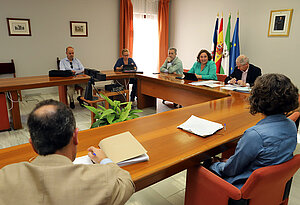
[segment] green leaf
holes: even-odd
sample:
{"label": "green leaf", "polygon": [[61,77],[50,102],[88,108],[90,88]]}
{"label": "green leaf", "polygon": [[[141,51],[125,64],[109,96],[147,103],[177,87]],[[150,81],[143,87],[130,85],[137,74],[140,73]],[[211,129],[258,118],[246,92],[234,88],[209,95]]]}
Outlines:
{"label": "green leaf", "polygon": [[114,106],[114,102],[108,97],[104,95],[101,93],[100,92],[101,97],[107,101],[111,106]]}
{"label": "green leaf", "polygon": [[104,111],[107,110],[106,108],[98,104],[96,105]]}
{"label": "green leaf", "polygon": [[131,109],[130,114],[143,112],[143,111],[139,109],[134,109],[136,110],[132,110]]}
{"label": "green leaf", "polygon": [[109,124],[112,124],[113,120],[114,120],[116,115],[114,114],[110,114],[108,115],[107,116],[107,120]]}
{"label": "green leaf", "polygon": [[102,119],[108,115],[112,113],[115,113],[115,111],[111,109],[106,109],[108,110],[105,110],[102,114],[99,119]]}
{"label": "green leaf", "polygon": [[96,108],[92,106],[88,106],[84,105],[87,109],[96,114],[98,114],[100,112],[102,112]]}
{"label": "green leaf", "polygon": [[128,116],[132,118],[130,119],[134,119],[140,117],[140,116],[135,114],[131,114]]}

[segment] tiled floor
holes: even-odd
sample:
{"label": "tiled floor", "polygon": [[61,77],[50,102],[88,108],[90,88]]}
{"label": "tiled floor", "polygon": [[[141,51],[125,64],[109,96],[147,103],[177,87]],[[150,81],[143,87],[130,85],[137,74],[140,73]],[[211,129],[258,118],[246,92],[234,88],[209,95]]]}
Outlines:
{"label": "tiled floor", "polygon": [[[125,205],[184,205],[185,188],[186,170],[185,170],[166,179],[144,189],[134,194]],[[28,115],[37,103],[45,99],[49,99],[50,98],[58,100],[58,95],[54,93],[55,94],[31,95],[23,96],[23,102],[20,103],[21,117],[24,128],[20,130],[0,132],[0,149],[21,144],[28,142],[29,135],[26,123]],[[77,103],[76,108],[73,110],[79,130],[89,129],[90,125],[90,114],[88,110],[79,106]],[[300,195],[295,193],[300,193],[300,171],[298,171],[294,177],[289,202],[290,205],[296,205],[300,204]],[[163,105],[158,99],[157,108],[148,108],[144,109],[140,116],[145,116],[173,109],[172,103],[167,102],[167,105]],[[300,154],[300,146],[298,146],[294,154]],[[300,142],[300,138],[298,134],[299,139],[298,142]]]}

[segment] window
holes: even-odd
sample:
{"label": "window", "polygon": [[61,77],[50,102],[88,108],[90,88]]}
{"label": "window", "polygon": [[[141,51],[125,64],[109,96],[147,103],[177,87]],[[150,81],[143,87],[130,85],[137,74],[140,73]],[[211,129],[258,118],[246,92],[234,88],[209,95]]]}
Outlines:
{"label": "window", "polygon": [[146,72],[157,72],[158,66],[158,54],[159,50],[158,43],[158,0],[132,0],[133,6],[133,48],[132,55],[133,53],[133,58],[137,65],[140,69]]}

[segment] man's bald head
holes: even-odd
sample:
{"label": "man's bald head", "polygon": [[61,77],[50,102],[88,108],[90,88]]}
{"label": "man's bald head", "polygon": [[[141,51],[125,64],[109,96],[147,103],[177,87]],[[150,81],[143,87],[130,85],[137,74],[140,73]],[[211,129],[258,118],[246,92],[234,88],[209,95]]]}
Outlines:
{"label": "man's bald head", "polygon": [[46,155],[55,153],[58,150],[66,146],[69,142],[76,128],[76,124],[74,116],[71,110],[64,104],[60,102],[53,100],[46,100],[39,103],[30,114],[27,122],[33,146],[39,155]]}

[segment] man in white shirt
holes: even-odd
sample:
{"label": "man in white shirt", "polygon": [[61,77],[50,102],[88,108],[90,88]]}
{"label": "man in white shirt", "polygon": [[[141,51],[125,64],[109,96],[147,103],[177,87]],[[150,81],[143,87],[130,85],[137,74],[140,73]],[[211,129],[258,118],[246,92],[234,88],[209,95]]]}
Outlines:
{"label": "man in white shirt", "polygon": [[[60,70],[70,70],[74,72],[74,74],[81,74],[84,72],[84,68],[79,59],[75,58],[74,55],[74,48],[72,47],[67,47],[66,49],[66,53],[67,57],[61,60],[60,63]],[[73,96],[75,92],[75,87],[78,86],[82,88],[83,89],[82,91],[83,95],[87,84],[75,84],[73,85],[68,85],[67,89],[67,93],[69,97],[70,105],[70,106],[73,110],[75,107],[74,100]],[[80,104],[82,103],[80,100],[80,96],[77,98]]]}

